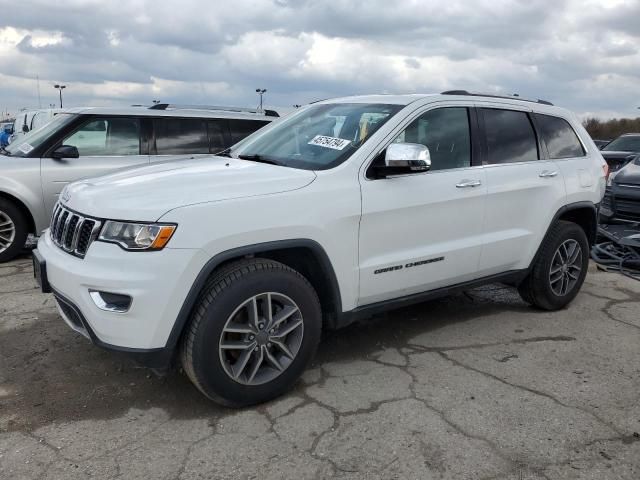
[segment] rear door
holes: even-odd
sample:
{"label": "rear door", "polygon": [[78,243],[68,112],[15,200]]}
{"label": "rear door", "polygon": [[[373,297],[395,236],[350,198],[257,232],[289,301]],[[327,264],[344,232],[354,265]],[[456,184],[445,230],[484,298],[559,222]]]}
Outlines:
{"label": "rear door", "polygon": [[192,118],[166,117],[153,119],[153,129],[154,133],[151,145],[151,162],[159,162],[177,159],[190,158],[194,156],[198,156],[209,155],[210,151],[208,131],[208,120],[205,118]]}
{"label": "rear door", "polygon": [[528,267],[554,215],[565,202],[566,195],[562,172],[556,163],[548,158],[534,126],[531,111],[501,104],[490,105],[480,103],[478,110],[480,124],[484,134],[484,162],[487,185],[487,200],[484,227],[484,242],[479,269],[482,277]]}
{"label": "rear door", "polygon": [[124,167],[148,164],[149,160],[145,145],[141,139],[142,123],[140,118],[130,117],[102,116],[88,116],[86,120],[49,150],[49,155],[57,146],[64,145],[77,146],[80,158],[53,159],[47,156],[41,159],[41,174],[43,193],[46,211],[51,212],[56,201],[64,186],[71,182],[85,178],[99,176]]}

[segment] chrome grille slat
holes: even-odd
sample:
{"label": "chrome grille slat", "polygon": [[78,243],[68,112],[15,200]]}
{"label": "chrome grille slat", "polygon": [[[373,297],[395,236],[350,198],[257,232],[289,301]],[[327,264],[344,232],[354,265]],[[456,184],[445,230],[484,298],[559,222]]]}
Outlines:
{"label": "chrome grille slat", "polygon": [[66,239],[67,237],[70,224],[75,215],[71,213],[67,213],[66,220],[62,231],[62,235],[60,237],[60,243],[63,248],[64,249],[68,251],[70,250],[66,247]]}
{"label": "chrome grille slat", "polygon": [[102,223],[95,219],[85,217],[66,208],[58,203],[55,207],[52,216],[52,221],[49,232],[52,240],[54,244],[66,252],[78,257],[83,258],[92,242],[96,239],[99,233]]}
{"label": "chrome grille slat", "polygon": [[70,249],[75,252],[77,248],[79,235],[85,220],[83,217],[78,217],[78,221],[75,227]]}

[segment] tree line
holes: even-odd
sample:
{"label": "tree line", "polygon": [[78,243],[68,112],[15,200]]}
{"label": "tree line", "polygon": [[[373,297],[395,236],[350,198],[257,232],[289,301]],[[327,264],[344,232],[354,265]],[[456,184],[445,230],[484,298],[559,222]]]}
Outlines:
{"label": "tree line", "polygon": [[625,133],[640,133],[640,117],[634,119],[622,118],[603,121],[599,119],[591,117],[584,120],[583,125],[593,139],[611,140]]}

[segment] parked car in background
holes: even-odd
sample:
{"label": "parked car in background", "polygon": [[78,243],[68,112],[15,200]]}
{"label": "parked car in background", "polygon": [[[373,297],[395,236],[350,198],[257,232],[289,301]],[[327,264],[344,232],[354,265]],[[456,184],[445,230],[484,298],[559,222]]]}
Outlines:
{"label": "parked car in background", "polygon": [[575,298],[587,273],[590,246],[597,229],[597,209],[605,190],[606,163],[575,115],[547,102],[452,91],[437,95],[377,95],[326,100],[306,106],[244,140],[222,156],[136,168],[67,185],[54,211],[51,228],[41,237],[34,253],[35,273],[44,291],[52,291],[67,325],[102,347],[129,352],[158,369],[179,358],[189,378],[210,399],[238,407],[269,400],[291,388],[313,357],[323,328],[337,328],[379,312],[487,283],[502,282],[517,285],[523,300],[544,310],[562,309]]}
{"label": "parked car in background", "polygon": [[628,222],[640,223],[640,154],[636,158],[617,171],[610,174],[608,179],[606,192],[600,210],[600,218],[603,223]]}
{"label": "parked car in background", "polygon": [[78,108],[59,113],[46,125],[21,137],[0,152],[0,224],[4,230],[0,232],[0,261],[6,261],[14,257],[22,248],[29,233],[37,235],[48,226],[53,208],[61,191],[67,183],[80,179],[101,175],[120,168],[219,152],[226,149],[273,120],[277,113],[268,110],[264,113],[232,107],[176,108],[165,103],[151,108]]}
{"label": "parked car in background", "polygon": [[605,146],[611,142],[611,140],[593,139],[594,144],[600,149],[604,148]]}
{"label": "parked car in background", "polygon": [[9,143],[17,141],[31,131],[36,130],[43,126],[53,119],[55,115],[63,111],[62,109],[40,109],[36,110],[30,110],[17,113],[13,126],[13,132]]}
{"label": "parked car in background", "polygon": [[602,155],[609,165],[611,171],[613,172],[618,170],[635,158],[640,154],[640,133],[628,133],[620,136],[613,140],[605,146],[601,148]]}

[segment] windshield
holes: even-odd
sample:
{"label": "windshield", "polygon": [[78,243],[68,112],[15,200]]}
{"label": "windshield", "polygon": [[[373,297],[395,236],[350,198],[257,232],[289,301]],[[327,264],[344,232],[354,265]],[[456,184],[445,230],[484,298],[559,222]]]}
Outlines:
{"label": "windshield", "polygon": [[604,147],[602,151],[619,151],[640,152],[640,135],[635,135],[633,136],[625,136],[619,137],[615,139]]}
{"label": "windshield", "polygon": [[232,148],[231,153],[233,157],[265,162],[290,167],[312,170],[321,170],[333,168],[346,160],[376,131],[404,106],[401,105],[343,103],[313,105],[253,135]]}
{"label": "windshield", "polygon": [[33,149],[37,148],[50,138],[52,134],[72,121],[75,115],[62,113],[55,116],[51,121],[40,128],[32,131],[17,139],[4,149],[12,156],[24,157],[28,155]]}

